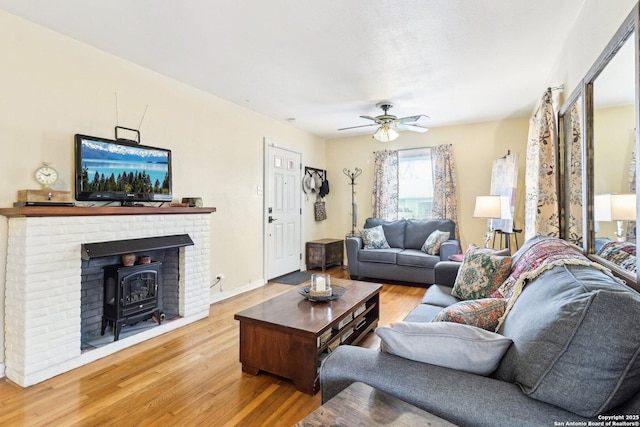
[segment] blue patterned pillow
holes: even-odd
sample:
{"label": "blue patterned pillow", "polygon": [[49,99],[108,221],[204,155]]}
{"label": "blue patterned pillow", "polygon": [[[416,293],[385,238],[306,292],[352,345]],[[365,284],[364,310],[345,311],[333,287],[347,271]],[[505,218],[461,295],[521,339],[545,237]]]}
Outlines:
{"label": "blue patterned pillow", "polygon": [[361,229],[361,235],[366,249],[385,249],[390,248],[385,236],[384,231],[381,225],[375,227],[369,228]]}
{"label": "blue patterned pillow", "polygon": [[441,244],[449,239],[451,233],[438,230],[434,230],[425,241],[421,249],[424,252],[431,255],[438,255]]}

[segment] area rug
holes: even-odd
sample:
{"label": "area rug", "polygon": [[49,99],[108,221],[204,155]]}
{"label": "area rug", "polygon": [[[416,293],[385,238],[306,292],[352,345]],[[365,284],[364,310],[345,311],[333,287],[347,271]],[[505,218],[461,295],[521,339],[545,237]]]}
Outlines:
{"label": "area rug", "polygon": [[297,285],[309,280],[311,279],[311,274],[304,272],[298,271],[293,272],[269,280],[269,282],[276,283],[291,285]]}

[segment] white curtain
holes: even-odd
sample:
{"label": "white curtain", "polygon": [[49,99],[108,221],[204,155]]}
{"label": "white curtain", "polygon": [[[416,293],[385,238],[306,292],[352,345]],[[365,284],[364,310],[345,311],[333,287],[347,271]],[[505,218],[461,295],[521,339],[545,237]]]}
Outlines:
{"label": "white curtain", "polygon": [[539,109],[530,120],[526,159],[525,194],[525,241],[538,234],[550,236],[559,236],[559,219],[557,179],[557,161],[556,157],[557,141],[557,134],[551,89],[547,89],[542,98]]}
{"label": "white curtain", "polygon": [[385,150],[376,152],[375,151],[374,180],[372,196],[372,216],[386,220],[396,220],[398,217],[398,192],[399,184],[398,161],[398,152]]}

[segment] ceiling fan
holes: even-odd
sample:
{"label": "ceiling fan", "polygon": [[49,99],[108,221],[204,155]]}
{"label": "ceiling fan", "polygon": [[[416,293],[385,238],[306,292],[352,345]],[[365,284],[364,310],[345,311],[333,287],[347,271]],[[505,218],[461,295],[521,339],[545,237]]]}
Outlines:
{"label": "ceiling fan", "polygon": [[390,101],[381,101],[375,105],[383,110],[384,114],[375,117],[367,116],[359,116],[362,118],[374,121],[375,123],[338,129],[339,131],[344,130],[372,126],[380,126],[372,136],[377,140],[383,142],[387,142],[395,140],[399,135],[398,131],[407,130],[417,132],[425,132],[429,129],[415,124],[422,116],[428,118],[428,116],[421,114],[401,118],[388,114],[388,110],[394,106]]}

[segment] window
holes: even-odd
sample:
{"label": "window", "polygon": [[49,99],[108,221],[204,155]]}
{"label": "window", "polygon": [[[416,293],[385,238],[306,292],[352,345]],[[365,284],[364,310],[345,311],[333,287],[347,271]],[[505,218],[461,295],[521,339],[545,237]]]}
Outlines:
{"label": "window", "polygon": [[418,148],[420,149],[398,150],[399,173],[398,218],[413,219],[432,219],[433,194],[433,182],[431,156],[431,148]]}

